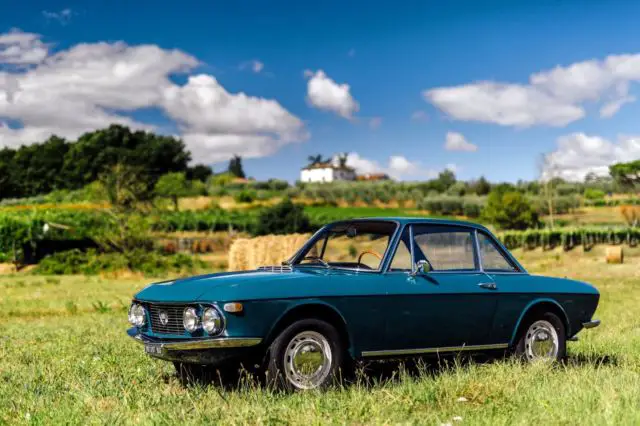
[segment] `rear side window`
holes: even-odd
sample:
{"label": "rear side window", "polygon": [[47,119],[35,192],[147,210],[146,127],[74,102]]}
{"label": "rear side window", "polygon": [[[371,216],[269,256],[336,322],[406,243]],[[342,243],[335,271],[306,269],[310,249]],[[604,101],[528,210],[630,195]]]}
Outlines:
{"label": "rear side window", "polygon": [[517,270],[506,257],[502,253],[493,240],[483,233],[478,233],[478,241],[480,249],[480,256],[482,264],[484,270],[500,272],[513,272]]}
{"label": "rear side window", "polygon": [[426,257],[434,271],[471,270],[475,270],[474,247],[472,232],[462,229],[449,228],[441,229],[437,227],[421,226],[416,226],[414,233],[414,240],[419,249]]}

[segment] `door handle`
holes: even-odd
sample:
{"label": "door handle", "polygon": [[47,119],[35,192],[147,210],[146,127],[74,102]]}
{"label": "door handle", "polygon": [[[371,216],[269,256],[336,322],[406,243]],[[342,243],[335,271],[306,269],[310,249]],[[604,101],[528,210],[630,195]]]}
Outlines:
{"label": "door handle", "polygon": [[490,282],[486,283],[479,283],[478,286],[485,289],[492,290],[496,290],[497,288],[497,287],[496,283]]}

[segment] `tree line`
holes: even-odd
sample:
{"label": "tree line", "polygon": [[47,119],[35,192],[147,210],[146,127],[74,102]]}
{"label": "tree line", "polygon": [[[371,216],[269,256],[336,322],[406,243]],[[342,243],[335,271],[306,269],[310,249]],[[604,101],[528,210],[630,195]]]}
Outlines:
{"label": "tree line", "polygon": [[53,135],[44,142],[27,145],[14,149],[6,147],[0,150],[0,199],[29,197],[64,189],[71,190],[79,189],[111,172],[115,166],[126,168],[133,174],[137,182],[150,192],[160,177],[168,173],[177,172],[185,173],[188,179],[206,180],[212,173],[211,167],[204,165],[189,166],[191,155],[181,140],[176,138],[143,131],[133,131],[126,127],[118,125],[113,125],[105,129],[89,132],[82,135],[75,141],[69,141]]}

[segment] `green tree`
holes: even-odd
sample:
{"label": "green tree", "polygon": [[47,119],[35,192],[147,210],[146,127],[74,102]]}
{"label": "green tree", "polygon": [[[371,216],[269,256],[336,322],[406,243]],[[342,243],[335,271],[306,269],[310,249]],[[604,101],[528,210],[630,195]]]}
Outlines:
{"label": "green tree", "polygon": [[166,174],[160,177],[155,185],[154,192],[156,196],[171,199],[174,205],[174,209],[178,212],[179,208],[178,201],[180,197],[189,196],[191,189],[190,181],[187,180],[185,173],[179,172],[175,172]]}
{"label": "green tree", "polygon": [[481,176],[477,181],[473,183],[472,187],[474,192],[478,195],[480,196],[487,195],[491,190],[491,185],[484,176]]}
{"label": "green tree", "polygon": [[455,174],[452,170],[446,169],[439,173],[438,177],[430,182],[430,189],[435,189],[438,193],[446,192],[452,185],[456,183],[456,179]]}
{"label": "green tree", "polygon": [[4,148],[0,150],[0,199],[19,196],[18,191],[15,185],[16,183],[14,173],[14,159],[16,152],[15,150],[8,148]]}
{"label": "green tree", "polygon": [[117,211],[129,211],[135,209],[137,204],[150,198],[147,186],[140,178],[140,169],[128,165],[116,164],[106,171],[99,175],[99,181],[103,188],[113,209]]}
{"label": "green tree", "polygon": [[158,178],[164,174],[171,172],[180,172],[185,171],[190,160],[190,154],[181,140],[172,137],[156,135],[150,132],[138,131],[132,132],[129,128],[118,125],[113,125],[105,129],[84,133],[76,142],[72,144],[64,159],[63,175],[73,189],[79,188],[97,179],[100,174],[116,165],[128,166],[137,170],[138,177],[147,187],[150,194]]}
{"label": "green tree", "polygon": [[204,183],[213,175],[213,171],[211,167],[205,165],[199,164],[192,167],[189,167],[186,171],[186,176],[188,180],[198,180]]}
{"label": "green tree", "polygon": [[522,193],[514,191],[503,191],[494,189],[488,196],[487,203],[483,211],[482,216],[488,221],[503,229],[527,229],[538,225],[538,216],[531,202]]}
{"label": "green tree", "polygon": [[610,166],[609,170],[612,177],[623,189],[632,190],[636,190],[640,189],[640,160],[636,160],[628,163],[618,163]]}
{"label": "green tree", "polygon": [[449,195],[460,196],[464,196],[467,190],[467,186],[465,182],[459,181],[457,181],[452,185],[448,188],[447,192]]}
{"label": "green tree", "polygon": [[244,178],[246,177],[243,169],[242,163],[242,159],[239,155],[234,155],[232,159],[230,160],[228,168],[228,172],[232,175],[238,178]]}
{"label": "green tree", "polygon": [[69,148],[69,144],[63,139],[53,136],[45,142],[22,146],[16,150],[4,149],[0,158],[0,170],[4,172],[4,178],[0,186],[6,186],[11,195],[17,197],[31,196],[65,188],[66,183],[60,173],[65,155]]}
{"label": "green tree", "polygon": [[287,234],[299,232],[308,232],[311,228],[310,221],[304,212],[303,206],[295,204],[288,198],[279,203],[262,211],[259,217],[254,233],[257,235],[280,234]]}

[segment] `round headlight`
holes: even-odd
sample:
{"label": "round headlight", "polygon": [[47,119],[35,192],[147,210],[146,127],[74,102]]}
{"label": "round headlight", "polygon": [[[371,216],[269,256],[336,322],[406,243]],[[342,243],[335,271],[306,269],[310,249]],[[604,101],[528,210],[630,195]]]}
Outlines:
{"label": "round headlight", "polygon": [[195,331],[198,327],[199,318],[198,317],[195,308],[190,307],[184,310],[183,317],[183,323],[185,330],[191,332]]}
{"label": "round headlight", "polygon": [[203,314],[202,323],[203,327],[207,333],[212,334],[216,334],[222,331],[223,321],[222,317],[220,313],[217,309],[213,308],[206,308]]}
{"label": "round headlight", "polygon": [[129,311],[129,321],[132,325],[140,327],[144,325],[146,319],[145,310],[143,306],[139,304],[132,304],[132,305]]}

